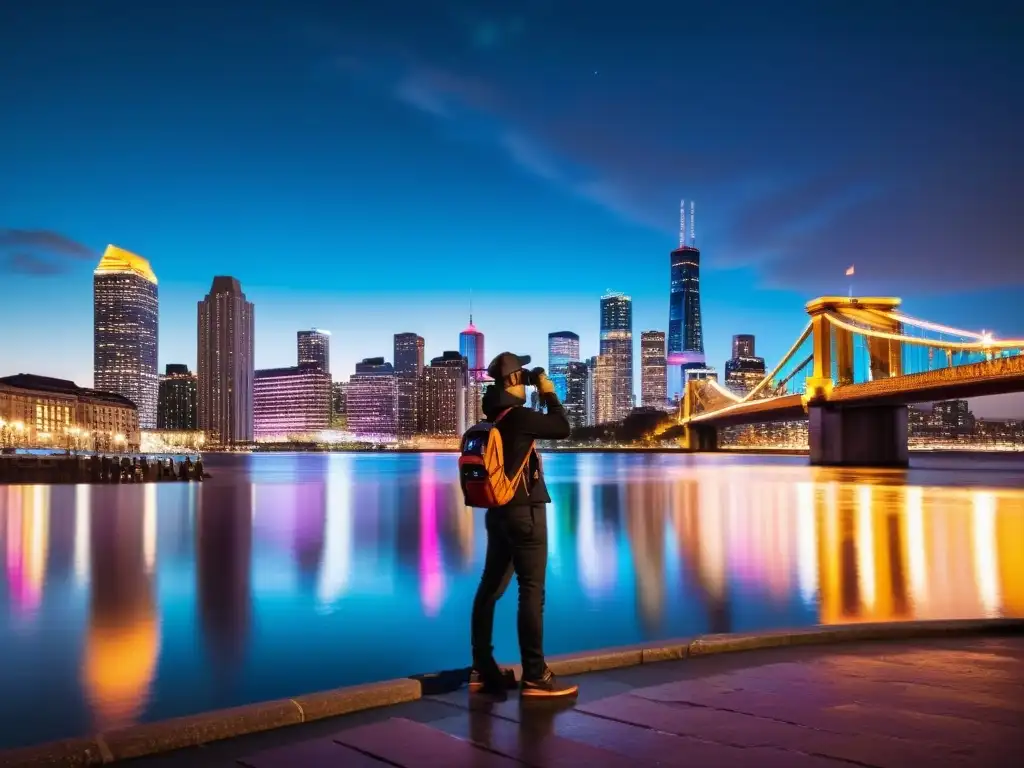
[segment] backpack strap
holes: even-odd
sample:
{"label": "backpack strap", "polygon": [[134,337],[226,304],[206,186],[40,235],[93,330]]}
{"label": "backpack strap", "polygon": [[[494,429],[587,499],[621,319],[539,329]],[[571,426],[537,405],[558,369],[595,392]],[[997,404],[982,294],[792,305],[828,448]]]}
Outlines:
{"label": "backpack strap", "polygon": [[525,478],[524,471],[528,465],[529,461],[535,450],[535,441],[531,441],[530,445],[522,462],[516,473],[512,479],[514,485],[518,485],[521,479],[526,486],[527,491],[530,490]]}
{"label": "backpack strap", "polygon": [[[525,483],[525,479],[524,472],[528,464],[531,457],[535,451],[535,441],[531,441],[529,448],[523,460],[515,474],[511,479],[514,485],[518,485],[521,479]],[[499,413],[491,423],[496,426],[498,422],[514,409],[510,406]]]}
{"label": "backpack strap", "polygon": [[492,424],[496,424],[510,412],[511,412],[512,408],[510,407],[503,410],[493,419]]}

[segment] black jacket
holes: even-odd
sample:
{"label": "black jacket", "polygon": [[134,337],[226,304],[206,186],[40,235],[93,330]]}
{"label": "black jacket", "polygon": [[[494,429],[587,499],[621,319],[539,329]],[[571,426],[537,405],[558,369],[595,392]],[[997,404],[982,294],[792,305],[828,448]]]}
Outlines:
{"label": "black jacket", "polygon": [[[483,397],[482,406],[485,417],[492,422],[504,409],[512,409],[498,422],[496,427],[502,438],[506,471],[511,474],[517,470],[534,440],[564,439],[570,435],[570,426],[562,405],[554,393],[542,395],[548,413],[525,408],[522,400],[515,397],[502,388],[492,384],[486,391]],[[547,503],[551,501],[544,481],[543,470],[539,456],[535,454],[530,460],[526,473],[528,490],[520,483],[512,500],[507,506],[527,505],[533,503]]]}

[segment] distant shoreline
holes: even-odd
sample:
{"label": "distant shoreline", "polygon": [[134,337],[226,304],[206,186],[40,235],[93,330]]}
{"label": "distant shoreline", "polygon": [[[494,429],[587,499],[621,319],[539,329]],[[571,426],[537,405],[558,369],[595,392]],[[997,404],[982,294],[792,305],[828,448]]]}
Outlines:
{"label": "distant shoreline", "polygon": [[[776,456],[808,456],[809,449],[729,448],[713,452],[691,452],[676,448],[658,447],[570,447],[541,448],[542,453],[566,453],[589,454],[593,453],[628,454],[729,455]],[[458,450],[454,448],[389,448],[385,449],[369,448],[307,448],[298,447],[248,451],[203,450],[202,455],[263,454],[326,453],[395,454],[458,454]],[[1024,461],[1024,450],[983,450],[968,448],[911,448],[910,453],[917,456],[930,455],[934,456],[991,457],[1019,457]]]}

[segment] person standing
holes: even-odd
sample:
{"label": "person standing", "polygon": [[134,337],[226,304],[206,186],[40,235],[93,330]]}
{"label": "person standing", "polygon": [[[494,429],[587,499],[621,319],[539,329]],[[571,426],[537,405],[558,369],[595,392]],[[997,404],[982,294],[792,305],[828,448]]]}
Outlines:
{"label": "person standing", "polygon": [[[473,670],[471,690],[494,692],[516,687],[514,672],[500,668],[493,657],[493,623],[496,604],[505,592],[514,573],[517,577],[519,598],[517,626],[523,672],[519,686],[522,698],[569,697],[578,694],[578,686],[560,683],[546,664],[543,649],[543,618],[548,548],[546,506],[551,500],[545,484],[541,459],[534,446],[534,440],[564,439],[570,435],[570,425],[552,382],[541,368],[525,371],[531,357],[504,352],[492,360],[486,372],[496,381],[485,392],[482,405],[484,414],[501,436],[505,468],[524,468],[512,499],[502,506],[490,508],[486,513],[487,550],[483,572],[473,605],[471,623]],[[535,385],[547,409],[546,413],[525,408],[527,383]]]}

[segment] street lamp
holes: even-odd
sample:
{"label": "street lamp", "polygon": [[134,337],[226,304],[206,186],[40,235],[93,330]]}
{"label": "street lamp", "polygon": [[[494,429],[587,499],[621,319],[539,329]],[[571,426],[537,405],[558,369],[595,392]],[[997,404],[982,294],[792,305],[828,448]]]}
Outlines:
{"label": "street lamp", "polygon": [[114,435],[114,442],[117,447],[116,449],[119,453],[123,450],[121,447],[125,441],[125,436],[119,433]]}

